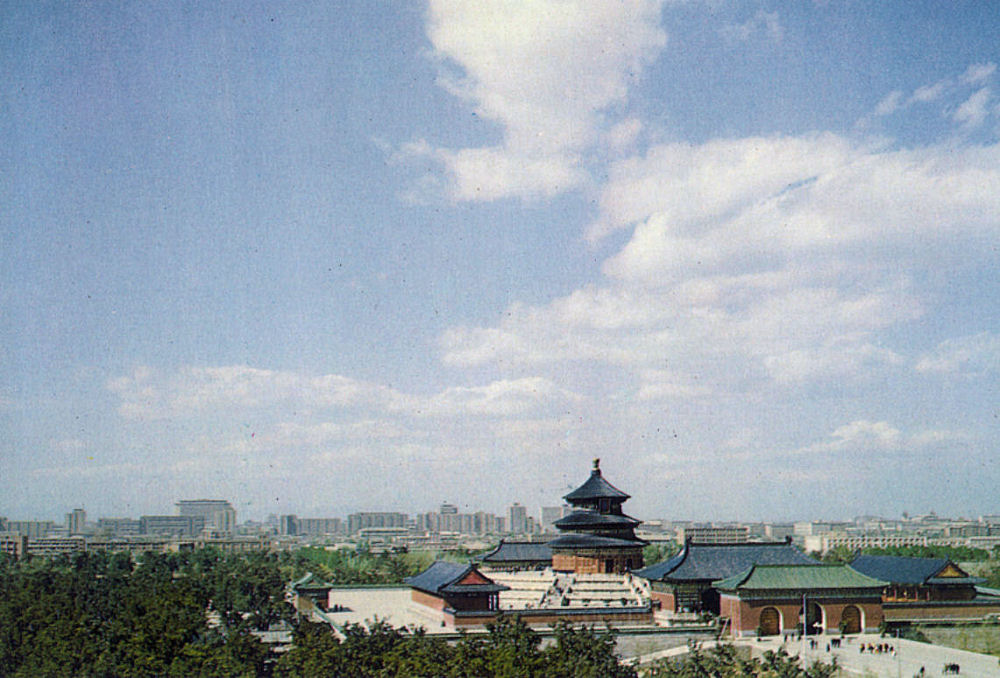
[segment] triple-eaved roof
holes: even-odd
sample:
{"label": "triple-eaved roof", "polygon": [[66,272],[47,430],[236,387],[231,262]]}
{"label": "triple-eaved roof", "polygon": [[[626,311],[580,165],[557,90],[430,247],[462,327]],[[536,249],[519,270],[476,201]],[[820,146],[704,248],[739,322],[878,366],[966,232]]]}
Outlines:
{"label": "triple-eaved roof", "polygon": [[689,541],[680,552],[668,560],[638,570],[635,574],[649,580],[670,581],[714,581],[724,579],[745,571],[755,565],[815,565],[820,564],[790,543],[786,542],[760,543],[703,544]]}

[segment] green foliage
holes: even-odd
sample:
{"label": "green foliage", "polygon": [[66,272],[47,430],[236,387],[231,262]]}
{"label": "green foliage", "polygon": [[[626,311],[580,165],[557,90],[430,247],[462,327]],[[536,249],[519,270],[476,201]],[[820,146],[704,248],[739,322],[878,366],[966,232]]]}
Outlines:
{"label": "green foliage", "polygon": [[766,677],[785,678],[830,678],[837,673],[836,663],[828,664],[815,662],[804,670],[798,658],[790,656],[784,649],[765,652],[761,658],[741,658],[733,645],[723,644],[704,650],[696,646],[686,655],[678,659],[661,660],[644,670],[642,675],[649,678],[691,678],[709,676],[716,678]]}
{"label": "green foliage", "polygon": [[643,556],[644,562],[648,565],[659,563],[671,557],[680,551],[680,545],[675,542],[658,542],[647,545],[643,550]]}
{"label": "green foliage", "polygon": [[851,562],[856,555],[856,551],[846,546],[840,545],[829,550],[819,558],[824,562],[831,564],[847,564]]}
{"label": "green foliage", "polygon": [[636,678],[635,670],[620,664],[614,652],[614,640],[610,634],[561,625],[556,628],[554,642],[542,651],[540,637],[518,617],[500,617],[488,625],[486,634],[466,634],[453,644],[420,631],[406,632],[376,621],[367,629],[352,624],[344,629],[344,639],[338,642],[329,629],[305,623],[296,631],[294,648],[281,658],[275,668],[277,676],[300,677],[323,675],[348,675],[361,677],[390,676],[439,676],[443,678],[477,678],[483,676],[498,678],[529,678],[535,676],[558,678]]}
{"label": "green foliage", "polygon": [[902,546],[879,548],[863,548],[862,553],[869,555],[884,555],[929,558],[947,558],[954,562],[976,562],[989,560],[991,552],[981,549],[962,546],[940,546],[936,545],[924,546]]}
{"label": "green foliage", "polygon": [[435,559],[435,554],[431,552],[421,552],[394,554],[384,553],[375,555],[364,549],[355,551],[347,550],[329,550],[312,547],[306,547],[298,551],[317,575],[337,585],[365,585],[402,584],[406,577],[415,575],[426,569]]}
{"label": "green foliage", "polygon": [[[251,676],[261,674],[268,651],[250,631],[282,618],[290,621],[294,612],[283,600],[285,583],[301,564],[295,565],[293,556],[258,553],[226,555],[210,549],[182,554],[146,553],[135,559],[127,553],[89,552],[44,559],[0,562],[0,676],[128,675],[133,676]],[[220,624],[210,629],[208,611],[218,611]]]}

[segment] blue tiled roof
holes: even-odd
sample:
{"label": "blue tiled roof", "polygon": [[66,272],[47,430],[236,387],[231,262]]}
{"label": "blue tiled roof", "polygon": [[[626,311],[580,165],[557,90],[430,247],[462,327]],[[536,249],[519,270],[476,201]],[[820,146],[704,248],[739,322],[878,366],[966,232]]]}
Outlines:
{"label": "blue tiled roof", "polygon": [[[436,561],[423,572],[404,580],[408,585],[419,590],[434,594],[451,593],[496,592],[510,589],[509,587],[493,583],[485,584],[462,585],[456,583],[466,576],[469,572],[475,569],[473,565],[453,563],[444,561]],[[488,580],[485,576],[479,573],[483,577]]]}
{"label": "blue tiled roof", "polygon": [[624,548],[628,547],[633,548],[645,546],[647,542],[640,540],[628,540],[582,533],[569,533],[560,536],[548,542],[549,546],[554,549],[565,548]]}
{"label": "blue tiled roof", "polygon": [[493,550],[483,555],[481,561],[488,563],[519,562],[535,562],[542,563],[552,561],[552,550],[546,543],[534,542],[509,542],[501,540],[500,544]]}
{"label": "blue tiled roof", "polygon": [[651,580],[674,581],[713,581],[727,578],[744,571],[755,565],[817,565],[816,561],[788,542],[766,543],[707,544],[688,542],[681,552],[666,561],[635,571],[637,575]]}
{"label": "blue tiled roof", "polygon": [[945,577],[939,578],[935,577],[950,564],[960,571],[962,570],[945,558],[928,558],[870,555],[858,555],[850,565],[858,571],[873,577],[898,584],[920,585],[924,584],[947,585],[980,583],[983,579],[971,577]]}
{"label": "blue tiled roof", "polygon": [[605,498],[624,501],[628,499],[629,495],[616,488],[603,478],[597,460],[595,460],[594,468],[587,482],[563,497],[570,503]]}
{"label": "blue tiled roof", "polygon": [[554,524],[558,529],[579,528],[590,526],[599,527],[613,527],[617,526],[634,527],[642,523],[638,520],[622,514],[602,514],[593,510],[581,509],[575,511],[564,517],[555,521]]}

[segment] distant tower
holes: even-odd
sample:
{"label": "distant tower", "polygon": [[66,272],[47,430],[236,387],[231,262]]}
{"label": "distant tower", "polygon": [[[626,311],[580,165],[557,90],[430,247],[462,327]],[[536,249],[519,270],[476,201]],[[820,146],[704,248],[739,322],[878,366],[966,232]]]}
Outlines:
{"label": "distant tower", "polygon": [[86,527],[86,511],[82,508],[76,508],[70,513],[66,514],[66,526],[68,534],[72,535],[83,534]]}
{"label": "distant tower", "polygon": [[526,507],[516,503],[508,508],[508,514],[509,518],[508,527],[508,531],[513,534],[528,534],[528,520]]}
{"label": "distant tower", "polygon": [[595,459],[590,477],[584,484],[563,497],[575,510],[553,524],[562,534],[548,543],[553,552],[553,570],[583,573],[621,573],[643,567],[642,549],[648,543],[637,538],[634,531],[641,522],[624,514],[621,506],[630,496],[607,482],[601,474],[599,459]]}

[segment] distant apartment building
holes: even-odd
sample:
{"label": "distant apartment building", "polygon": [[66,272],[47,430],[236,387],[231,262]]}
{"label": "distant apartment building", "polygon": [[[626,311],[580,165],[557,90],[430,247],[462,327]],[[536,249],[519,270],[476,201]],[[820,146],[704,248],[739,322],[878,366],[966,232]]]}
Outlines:
{"label": "distant apartment building", "polygon": [[515,503],[508,508],[508,531],[512,534],[529,534],[527,508],[519,503]]}
{"label": "distant apartment building", "polygon": [[454,504],[443,503],[438,512],[419,513],[415,516],[414,527],[417,532],[432,534],[463,534],[476,535],[499,534],[504,532],[504,519],[488,512],[480,511],[473,513],[459,513],[457,508]]}
{"label": "distant apartment building", "polygon": [[779,542],[784,541],[788,538],[794,536],[794,523],[766,523],[764,527],[764,534],[769,540]]}
{"label": "distant apartment building", "polygon": [[54,521],[14,520],[8,520],[6,531],[11,534],[18,534],[33,539],[44,537],[55,531],[56,527]]}
{"label": "distant apartment building", "polygon": [[97,525],[97,533],[114,537],[124,537],[137,536],[142,534],[142,528],[140,520],[128,518],[99,518]]}
{"label": "distant apartment building", "polygon": [[353,535],[363,529],[370,528],[407,527],[409,520],[408,514],[393,512],[361,512],[348,515],[348,523],[347,532]]}
{"label": "distant apartment building", "polygon": [[793,523],[793,535],[796,537],[817,536],[830,533],[832,530],[830,522],[808,521],[801,521]]}
{"label": "distant apartment building", "polygon": [[745,543],[749,542],[749,528],[745,526],[732,526],[691,526],[678,529],[678,539],[681,544],[689,541],[700,544]]}
{"label": "distant apartment building", "polygon": [[73,535],[75,536],[55,537],[42,537],[35,539],[29,539],[27,547],[30,554],[34,556],[50,557],[68,553],[73,553],[82,552],[87,550],[87,543],[85,538],[81,535]]}
{"label": "distant apartment building", "polygon": [[76,535],[83,534],[86,530],[86,511],[82,508],[76,508],[71,512],[66,515],[66,530],[69,535]]}
{"label": "distant apartment building", "polygon": [[140,533],[144,535],[156,535],[181,538],[186,537],[192,538],[198,536],[205,528],[205,517],[200,515],[183,516],[179,515],[150,515],[140,517]]}
{"label": "distant apartment building", "polygon": [[300,518],[293,514],[291,515],[282,515],[279,519],[279,534],[287,536],[327,536],[343,534],[344,530],[344,522],[339,518]]}
{"label": "distant apartment building", "polygon": [[13,557],[15,559],[19,559],[28,553],[28,537],[18,534],[5,533],[0,535],[0,553]]}
{"label": "distant apartment building", "polygon": [[278,520],[278,534],[284,536],[297,536],[299,533],[299,518],[294,514],[287,514],[279,516]]}
{"label": "distant apartment building", "polygon": [[236,512],[228,500],[197,499],[195,500],[181,500],[176,503],[178,517],[203,517],[205,528],[213,532],[228,535],[235,533],[237,520]]}
{"label": "distant apartment building", "polygon": [[558,533],[554,524],[556,521],[570,514],[573,510],[570,506],[561,506],[541,507],[540,526],[543,533],[550,534]]}
{"label": "distant apartment building", "polygon": [[835,548],[843,547],[853,551],[869,548],[882,548],[916,546],[927,546],[932,541],[927,535],[900,533],[863,534],[854,534],[834,533],[825,535],[808,536],[803,539],[804,550],[808,552],[816,552],[824,554]]}

